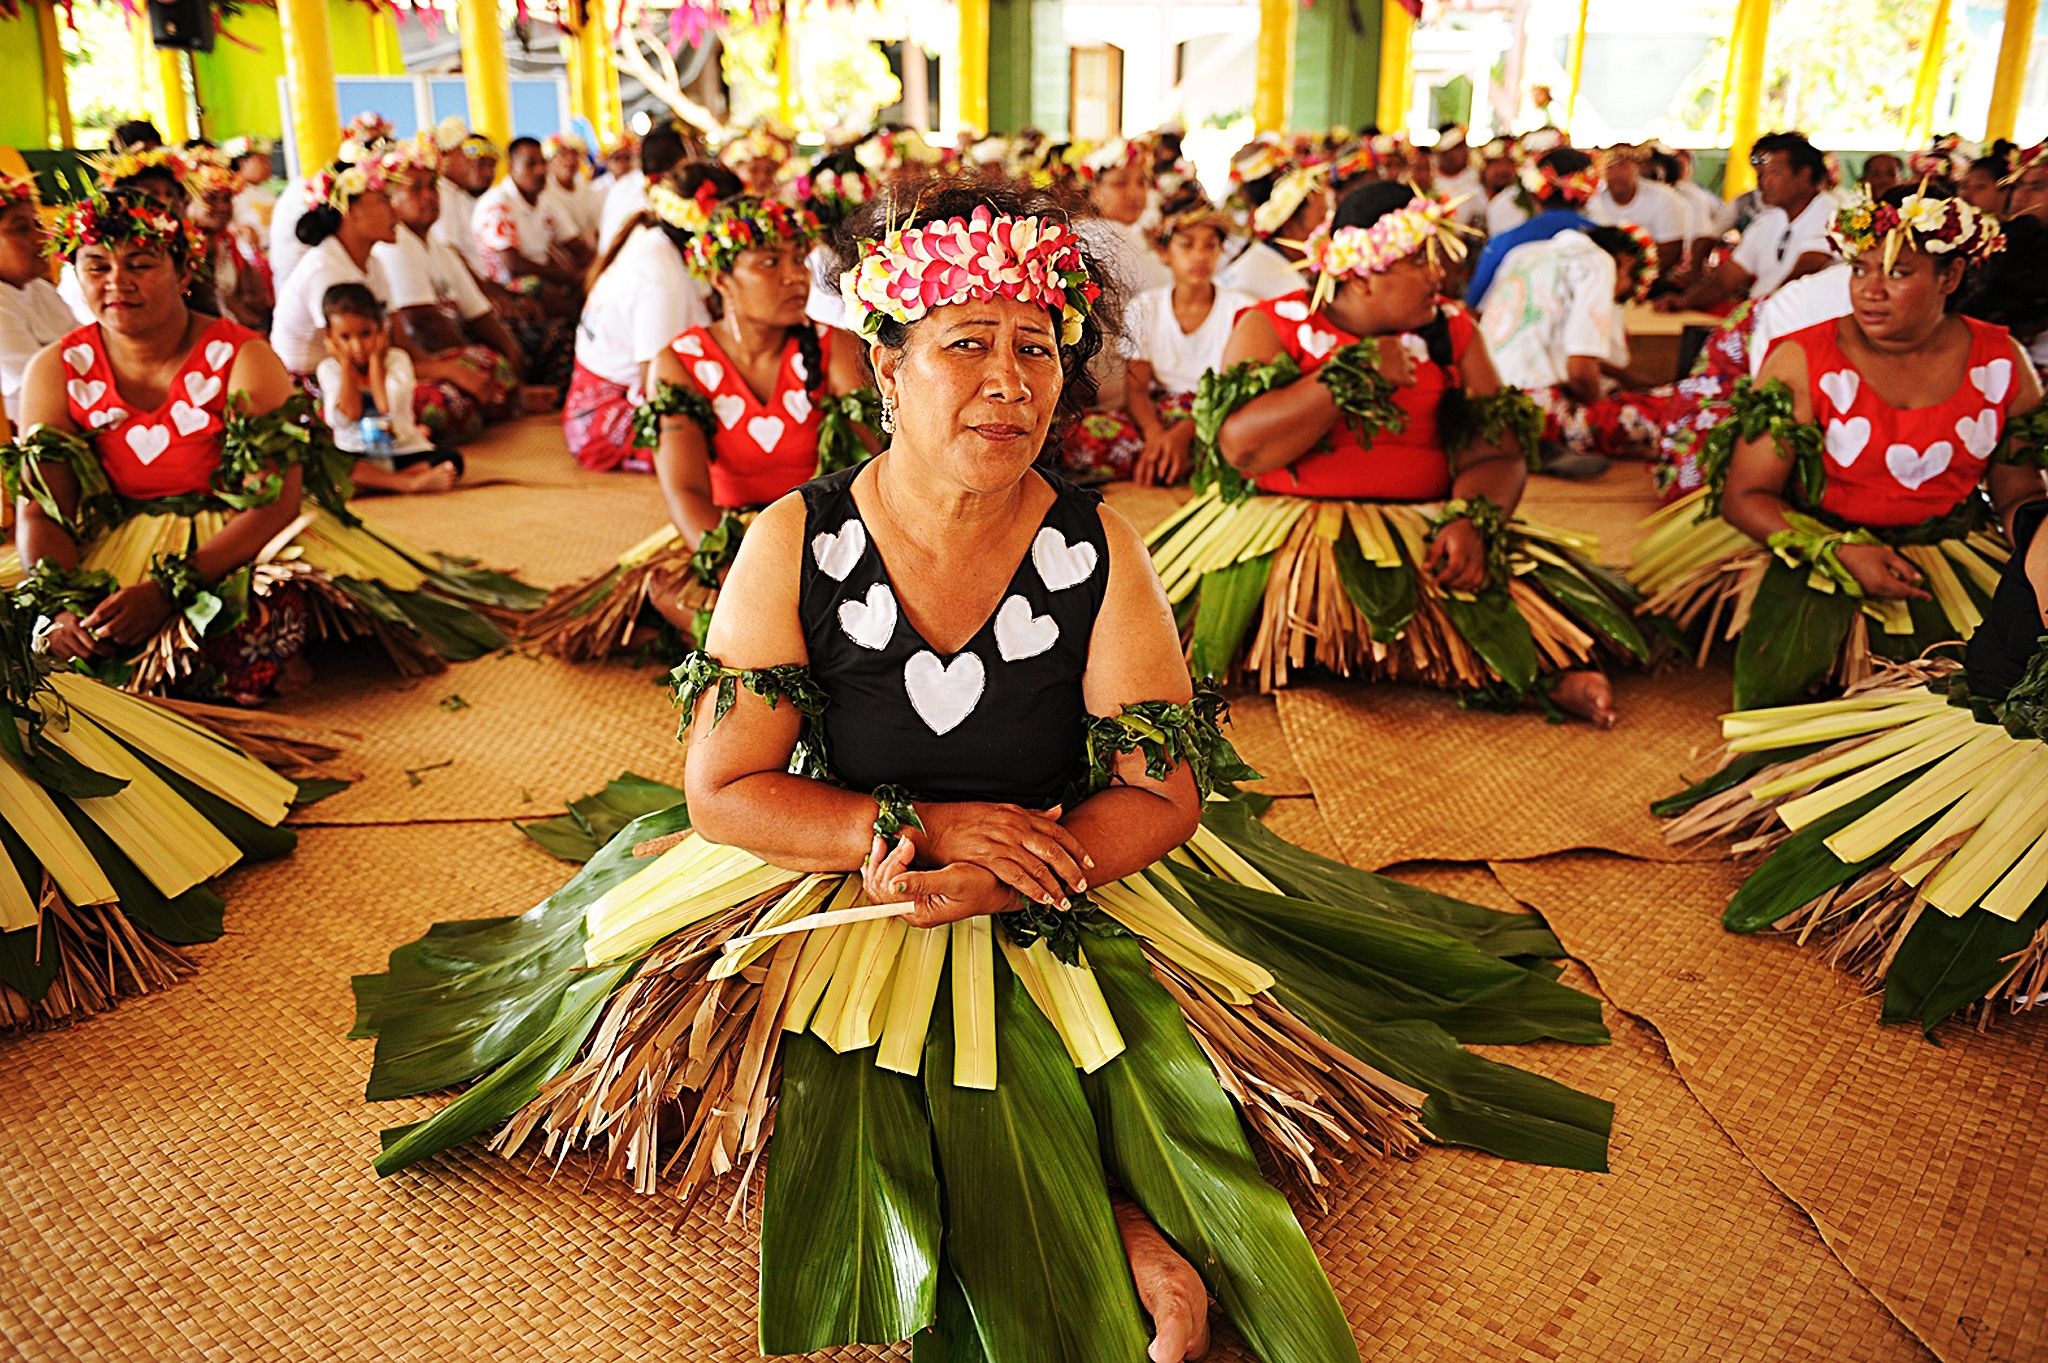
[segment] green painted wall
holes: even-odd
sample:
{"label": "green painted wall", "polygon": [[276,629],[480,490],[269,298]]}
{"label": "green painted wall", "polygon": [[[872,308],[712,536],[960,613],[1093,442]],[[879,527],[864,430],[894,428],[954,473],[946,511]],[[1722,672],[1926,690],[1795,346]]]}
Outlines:
{"label": "green painted wall", "polygon": [[24,7],[22,18],[0,19],[0,71],[5,71],[13,93],[0,104],[0,145],[39,150],[45,146],[44,99],[40,44],[34,16]]}
{"label": "green painted wall", "polygon": [[[276,83],[283,70],[282,44],[278,14],[271,8],[249,4],[226,26],[234,41],[223,35],[211,54],[198,54],[196,61],[208,135],[219,141],[240,134],[257,134],[274,139],[283,135]],[[378,73],[367,8],[357,0],[328,0],[331,51],[337,76]]]}
{"label": "green painted wall", "polygon": [[1013,133],[1032,125],[1056,137],[1065,136],[1068,114],[1068,56],[1062,28],[1061,0],[990,0],[989,111],[992,133]]}
{"label": "green painted wall", "polygon": [[[1375,119],[1379,55],[1380,5],[1370,0],[1324,0],[1298,10],[1290,126],[1299,129],[1320,129],[1340,124],[1356,130]],[[1361,32],[1354,31],[1351,18],[1355,12]]]}

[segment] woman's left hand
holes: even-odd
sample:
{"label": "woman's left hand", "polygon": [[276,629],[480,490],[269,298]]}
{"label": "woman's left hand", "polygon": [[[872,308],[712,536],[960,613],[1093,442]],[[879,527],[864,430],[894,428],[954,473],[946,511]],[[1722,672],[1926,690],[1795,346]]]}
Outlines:
{"label": "woman's left hand", "polygon": [[1476,592],[1484,588],[1486,576],[1486,556],[1483,539],[1470,520],[1460,517],[1441,527],[1432,541],[1423,566],[1444,590],[1462,592]]}
{"label": "woman's left hand", "polygon": [[172,609],[161,588],[152,580],[117,590],[102,602],[82,624],[86,632],[104,642],[108,641],[125,646],[138,645],[154,635],[171,616]]}
{"label": "woman's left hand", "polygon": [[1199,1274],[1135,1205],[1119,1200],[1116,1210],[1118,1228],[1141,1304],[1152,1319],[1155,1337],[1148,1351],[1149,1363],[1182,1363],[1203,1358],[1209,1349],[1208,1292]]}
{"label": "woman's left hand", "polygon": [[1016,908],[1020,902],[1019,893],[1000,882],[990,870],[973,863],[953,863],[933,871],[910,871],[914,850],[908,838],[900,838],[892,849],[876,834],[862,873],[867,898],[874,903],[912,902],[916,907],[903,918],[911,926],[928,928],[971,917],[992,915]]}

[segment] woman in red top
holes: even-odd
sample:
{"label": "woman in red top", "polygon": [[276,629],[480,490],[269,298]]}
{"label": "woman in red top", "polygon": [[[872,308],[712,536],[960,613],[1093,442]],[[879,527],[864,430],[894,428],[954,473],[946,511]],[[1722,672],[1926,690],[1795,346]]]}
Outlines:
{"label": "woman in red top", "polygon": [[1540,418],[1522,395],[1502,388],[1470,315],[1438,298],[1444,258],[1464,251],[1447,206],[1383,181],[1353,191],[1308,245],[1315,291],[1268,300],[1240,315],[1220,373],[1209,375],[1196,399],[1198,498],[1149,537],[1171,600],[1191,612],[1190,658],[1197,672],[1250,671],[1269,690],[1311,662],[1344,675],[1415,679],[1511,703],[1540,694],[1604,727],[1613,721],[1610,687],[1590,665],[1604,653],[1642,659],[1647,646],[1627,616],[1626,590],[1581,556],[1576,543],[1512,521]]}
{"label": "woman in red top", "polygon": [[722,577],[754,512],[822,473],[856,463],[873,450],[872,417],[860,346],[850,335],[807,320],[808,254],[820,232],[813,215],[779,201],[740,197],[712,206],[657,184],[650,192],[650,208],[689,234],[685,266],[711,287],[714,323],[680,333],[648,366],[649,399],[634,418],[644,440],[658,431],[653,463],[670,522],[602,573],[558,590],[534,619],[529,635],[563,657],[597,659],[638,642],[644,607],[690,645],[700,636]]}
{"label": "woman in red top", "polygon": [[1840,212],[1834,236],[1851,269],[1851,315],[1788,334],[1774,344],[1753,387],[1738,388],[1733,414],[1705,442],[1706,496],[1671,507],[1639,549],[1631,577],[1682,626],[1703,625],[1702,652],[1718,637],[1737,637],[1734,703],[1742,709],[1793,702],[1827,679],[1851,685],[1871,673],[1874,656],[1911,660],[1935,644],[1966,638],[1982,620],[2008,549],[2010,509],[2043,494],[2041,392],[2031,361],[2005,329],[1956,314],[1955,303],[1968,266],[2003,246],[1997,222],[1958,199],[1898,189],[1881,203],[1855,202]]}

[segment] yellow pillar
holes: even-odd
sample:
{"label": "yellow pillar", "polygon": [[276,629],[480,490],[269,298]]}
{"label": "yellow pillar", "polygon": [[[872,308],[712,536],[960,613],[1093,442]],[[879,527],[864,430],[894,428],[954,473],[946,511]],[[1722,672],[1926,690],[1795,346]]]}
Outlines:
{"label": "yellow pillar", "polygon": [[781,0],[777,15],[776,60],[778,122],[784,130],[794,130],[794,68],[792,0]]}
{"label": "yellow pillar", "polygon": [[2008,0],[1988,115],[1985,142],[2012,137],[2015,129],[2020,100],[2026,80],[2039,0]]}
{"label": "yellow pillar", "polygon": [[564,31],[560,41],[560,49],[569,86],[569,106],[571,118],[590,118],[590,106],[587,96],[589,65],[586,48],[587,24],[583,27]]}
{"label": "yellow pillar", "polygon": [[1936,0],[1916,79],[1906,140],[1908,145],[1922,145],[1932,137],[1933,111],[1938,91],[1950,11],[1950,0]]}
{"label": "yellow pillar", "polygon": [[594,58],[597,74],[595,86],[599,117],[597,124],[599,134],[607,142],[615,142],[626,132],[618,68],[614,58],[615,31],[609,6],[599,6],[606,18],[596,34],[598,40]]}
{"label": "yellow pillar", "polygon": [[1581,88],[1590,6],[1590,0],[1579,0],[1576,26],[1569,53],[1569,85],[1564,127],[1569,131],[1574,124]]}
{"label": "yellow pillar", "polygon": [[1405,134],[1409,122],[1412,87],[1412,44],[1415,19],[1397,0],[1382,0],[1381,21],[1381,50],[1377,122],[1382,132],[1398,135]]}
{"label": "yellow pillar", "polygon": [[[154,50],[161,117],[159,128],[168,145],[176,147],[193,138],[196,134],[185,86],[185,54],[175,50]],[[143,30],[147,36],[147,20],[141,22]]]}
{"label": "yellow pillar", "polygon": [[1725,196],[1731,199],[1755,186],[1755,177],[1749,159],[1759,128],[1764,65],[1772,0],[1738,0],[1735,24],[1732,94],[1733,102],[1733,133],[1723,188]]}
{"label": "yellow pillar", "polygon": [[50,147],[70,147],[75,139],[69,100],[67,77],[54,3],[37,3],[30,6],[38,28],[45,105],[44,110],[45,142]]}
{"label": "yellow pillar", "polygon": [[370,9],[366,7],[363,11],[367,17],[373,64],[376,74],[383,76],[400,76],[404,74],[404,61],[396,27],[395,14],[387,9]]}
{"label": "yellow pillar", "polygon": [[1731,36],[1718,102],[1716,137],[1725,137],[1730,121],[1731,97],[1734,85],[1738,45]]}
{"label": "yellow pillar", "polygon": [[1286,130],[1290,115],[1296,35],[1298,0],[1260,0],[1260,23],[1255,62],[1254,120],[1258,132],[1277,132]]}
{"label": "yellow pillar", "polygon": [[958,48],[958,118],[960,123],[982,133],[989,133],[989,65],[990,21],[989,0],[958,0],[959,11]]}
{"label": "yellow pillar", "polygon": [[466,84],[470,126],[503,148],[512,136],[508,69],[497,0],[459,0],[457,8],[463,75]]}
{"label": "yellow pillar", "polygon": [[330,164],[340,143],[340,125],[326,0],[277,0],[293,139],[300,175]]}

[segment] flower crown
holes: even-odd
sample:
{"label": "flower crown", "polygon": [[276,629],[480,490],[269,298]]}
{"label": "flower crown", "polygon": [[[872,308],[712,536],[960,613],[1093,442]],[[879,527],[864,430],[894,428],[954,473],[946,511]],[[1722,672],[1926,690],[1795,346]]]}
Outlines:
{"label": "flower crown", "polygon": [[1881,248],[1887,271],[1901,250],[1909,247],[1932,255],[1955,256],[1972,263],[2004,249],[2005,239],[1996,218],[1971,206],[1964,200],[1927,193],[1926,181],[1898,205],[1873,202],[1866,190],[1838,211],[1829,233],[1830,241],[1844,258],[1855,259],[1874,247]]}
{"label": "flower crown", "polygon": [[658,181],[648,187],[647,196],[648,207],[658,220],[670,227],[693,234],[701,233],[708,228],[719,203],[719,193],[716,185],[708,178],[701,182],[692,196],[684,196],[667,180]]}
{"label": "flower crown", "polygon": [[1182,210],[1161,216],[1152,230],[1152,238],[1159,249],[1164,252],[1176,233],[1204,227],[1212,228],[1227,240],[1234,232],[1242,232],[1242,227],[1237,216],[1227,209],[1214,205],[1204,198]]}
{"label": "flower crown", "polygon": [[840,171],[828,167],[813,172],[798,181],[799,198],[817,201],[831,200],[848,207],[857,206],[867,202],[875,196],[879,187],[874,176],[864,171]]}
{"label": "flower crown", "polygon": [[417,177],[430,178],[438,175],[442,153],[435,134],[427,132],[397,143],[379,156],[377,165],[386,182]]}
{"label": "flower crown", "polygon": [[1146,144],[1138,140],[1116,137],[1086,151],[1079,160],[1078,169],[1083,180],[1091,180],[1126,166],[1143,163],[1149,167],[1150,153]]}
{"label": "flower crown", "polygon": [[228,139],[221,144],[220,153],[230,163],[257,152],[268,156],[271,152],[270,143],[265,139],[251,135],[238,135]]}
{"label": "flower crown", "polygon": [[985,204],[976,207],[970,217],[944,219],[886,233],[882,238],[865,242],[855,268],[841,275],[840,289],[863,334],[875,335],[886,318],[906,325],[918,321],[936,307],[1002,298],[1043,306],[1060,314],[1062,346],[1075,344],[1101,290],[1090,277],[1078,234],[1065,221],[993,213]]}
{"label": "flower crown", "polygon": [[1571,207],[1581,206],[1588,202],[1599,189],[1601,181],[1598,171],[1591,167],[1564,175],[1536,160],[1522,166],[1519,177],[1522,188],[1534,202],[1555,201]]}
{"label": "flower crown", "polygon": [[869,135],[854,146],[855,159],[869,172],[877,175],[915,165],[932,165],[947,159],[942,151],[931,146],[921,135],[885,130]]}
{"label": "flower crown", "polygon": [[366,143],[391,140],[394,136],[394,127],[390,121],[374,111],[365,110],[354,116],[343,130],[344,138]]}
{"label": "flower crown", "polygon": [[738,197],[719,204],[704,228],[696,232],[684,253],[684,265],[691,274],[704,282],[729,270],[745,250],[786,244],[807,245],[823,234],[822,225],[812,212],[777,199]]}
{"label": "flower crown", "polygon": [[321,170],[306,182],[304,200],[308,210],[328,207],[345,214],[351,202],[365,194],[383,190],[386,186],[386,174],[383,156],[379,156],[346,166],[339,171],[330,168]]}
{"label": "flower crown", "polygon": [[443,154],[452,153],[462,148],[471,135],[466,122],[458,115],[449,115],[438,122],[429,135],[436,149]]}
{"label": "flower crown", "polygon": [[221,159],[202,158],[194,162],[185,181],[188,192],[195,198],[203,198],[215,193],[224,193],[231,196],[240,192],[244,185],[243,178]]}
{"label": "flower crown", "polygon": [[1260,236],[1269,236],[1281,229],[1311,194],[1325,187],[1330,170],[1329,163],[1290,168],[1278,179],[1265,202],[1254,210],[1251,221],[1254,229]]}
{"label": "flower crown", "polygon": [[730,141],[720,150],[719,160],[731,168],[755,160],[769,160],[780,166],[790,159],[790,147],[784,139],[765,126],[755,126]]}
{"label": "flower crown", "polygon": [[161,246],[173,260],[182,263],[195,258],[195,234],[182,217],[137,194],[118,194],[110,197],[94,194],[70,204],[58,219],[50,235],[48,252],[70,260],[86,245],[111,245],[120,243]]}
{"label": "flower crown", "polygon": [[100,187],[107,189],[115,188],[136,176],[159,168],[167,170],[176,177],[181,187],[185,187],[192,168],[185,156],[169,148],[150,147],[106,152],[87,161],[94,170]]}
{"label": "flower crown", "polygon": [[1433,260],[1440,250],[1452,260],[1462,259],[1467,251],[1464,237],[1475,234],[1455,220],[1455,202],[1440,198],[1419,198],[1389,212],[1367,226],[1350,226],[1331,231],[1327,223],[1318,227],[1302,245],[1306,270],[1319,275],[1310,306],[1319,308],[1335,290],[1340,279],[1380,274],[1418,252],[1427,252]]}
{"label": "flower crown", "polygon": [[40,205],[40,199],[38,187],[33,177],[15,177],[0,173],[0,212],[21,204]]}
{"label": "flower crown", "polygon": [[1630,222],[1622,222],[1616,226],[1628,235],[1636,246],[1636,263],[1631,269],[1629,279],[1629,291],[1625,301],[1640,302],[1646,298],[1661,273],[1661,260],[1656,241],[1646,228]]}
{"label": "flower crown", "polygon": [[1289,149],[1271,134],[1265,134],[1232,160],[1229,172],[1229,179],[1233,187],[1262,179],[1284,168],[1288,164]]}
{"label": "flower crown", "polygon": [[1331,164],[1330,175],[1333,183],[1342,183],[1360,176],[1378,172],[1382,165],[1382,157],[1369,141],[1362,141],[1338,156]]}
{"label": "flower crown", "polygon": [[2001,187],[2009,187],[2018,183],[2024,174],[2048,154],[2048,140],[2033,146],[2014,152],[2011,158],[2009,171],[2000,181]]}
{"label": "flower crown", "polygon": [[542,140],[541,145],[544,158],[551,160],[562,151],[571,151],[580,158],[588,156],[588,147],[581,137],[571,131],[546,136]]}

